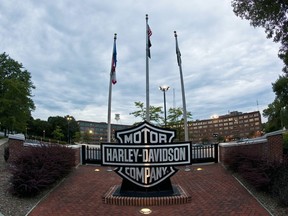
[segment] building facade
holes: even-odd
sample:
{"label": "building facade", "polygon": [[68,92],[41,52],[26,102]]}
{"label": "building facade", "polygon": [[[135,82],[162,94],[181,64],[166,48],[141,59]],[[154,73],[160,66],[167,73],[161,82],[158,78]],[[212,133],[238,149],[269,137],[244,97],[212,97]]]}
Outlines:
{"label": "building facade", "polygon": [[245,113],[234,111],[228,114],[220,116],[214,116],[210,119],[193,121],[188,123],[189,127],[189,136],[190,140],[194,143],[209,143],[214,142],[218,140],[228,141],[242,139],[256,137],[261,135],[262,128],[261,127],[261,116],[259,111],[249,112],[250,113]]}
{"label": "building facade", "polygon": [[[107,142],[107,136],[108,124],[104,122],[95,122],[85,121],[79,120],[78,123],[80,128],[80,132],[82,137],[82,141],[85,143],[94,144],[99,144],[102,142]],[[113,124],[111,124],[111,142],[115,142],[115,131],[125,129],[126,129],[132,126],[129,125]]]}
{"label": "building facade", "polygon": [[[261,115],[259,111],[245,113],[234,111],[228,114],[220,116],[213,116],[213,118],[209,119],[192,121],[188,122],[189,140],[193,143],[212,143],[218,141],[230,141],[261,136],[262,131],[261,124]],[[98,144],[102,142],[107,142],[107,131],[108,127],[107,123],[103,122],[78,121],[79,126],[81,134],[85,143]],[[111,142],[115,142],[115,131],[129,128],[132,125],[111,124]],[[179,142],[184,140],[184,132],[183,125],[179,125],[172,128],[177,130]]]}

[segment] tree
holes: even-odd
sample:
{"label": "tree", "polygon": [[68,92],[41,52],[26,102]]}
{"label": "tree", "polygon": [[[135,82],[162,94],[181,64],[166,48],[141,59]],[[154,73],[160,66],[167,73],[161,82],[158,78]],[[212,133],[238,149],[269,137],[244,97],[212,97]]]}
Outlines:
{"label": "tree", "polygon": [[11,58],[5,53],[0,54],[0,117],[1,127],[4,128],[5,132],[6,133],[10,131],[22,132],[26,131],[27,122],[31,116],[31,112],[36,108],[32,99],[32,89],[35,88],[31,80],[31,76],[29,72],[23,68],[22,64],[19,63]]}
{"label": "tree", "polygon": [[268,105],[268,108],[263,110],[263,116],[268,118],[268,122],[265,125],[265,132],[268,132],[281,129],[284,127],[288,128],[288,108],[287,103],[288,105],[288,77],[284,76],[279,76],[278,80],[276,80],[276,82],[272,84],[272,88],[273,90],[276,95],[275,99],[272,103]]}
{"label": "tree", "polygon": [[45,136],[48,137],[52,137],[51,132],[52,134],[52,130],[53,131],[49,123],[46,121],[38,119],[34,120],[31,116],[31,118],[28,122],[26,133],[27,132],[26,136],[27,135],[29,137],[34,137],[32,136],[38,137],[42,137],[44,133],[43,131],[45,131]]}
{"label": "tree", "polygon": [[288,105],[288,77],[286,76],[279,76],[279,77],[276,81],[276,82],[272,84],[272,88],[275,94],[276,94],[276,98],[278,98],[281,104],[281,107],[286,107],[284,106]]}
{"label": "tree", "polygon": [[[61,116],[49,117],[48,120],[49,125],[50,123],[51,128],[55,129],[58,126],[61,130],[64,136],[64,140],[67,140],[69,143],[69,139],[73,138],[75,135],[75,133],[80,131],[79,126],[75,120],[76,119],[72,116],[68,116],[68,115],[63,117]],[[70,141],[72,141],[71,139]]]}
{"label": "tree", "polygon": [[[185,134],[184,127],[184,123],[183,108],[178,107],[176,108],[169,108],[168,112],[167,121],[167,125],[171,128],[172,128],[176,129],[177,133],[177,136],[179,140],[184,140]],[[186,113],[187,121],[192,119],[192,115],[191,112],[188,112]]]}
{"label": "tree", "polygon": [[53,138],[57,140],[61,140],[60,141],[64,138],[64,135],[61,128],[58,126],[56,126],[55,130],[52,132]]}
{"label": "tree", "polygon": [[[161,116],[163,113],[161,105],[160,107],[150,106],[149,110],[150,112],[150,121],[153,122],[157,125],[162,124],[162,123],[164,120],[162,116]],[[134,115],[135,118],[140,117],[142,120],[143,122],[146,118],[146,108],[144,108],[144,103],[139,101],[140,102],[134,102],[135,105],[138,110],[131,113],[130,114],[130,115]],[[137,122],[133,124],[137,124],[140,122]]]}
{"label": "tree", "polygon": [[[180,140],[184,139],[184,126],[183,109],[179,107],[177,108],[169,108],[168,113],[166,126],[175,129],[176,131],[178,140]],[[163,115],[162,106],[158,107],[150,106],[150,120],[157,124],[159,126],[164,126],[165,124],[164,118],[160,115]],[[136,107],[138,110],[131,113],[130,114],[130,115],[134,115],[135,117],[139,117],[144,121],[146,117],[146,109],[144,108],[144,104],[141,102],[134,102]],[[187,121],[192,118],[192,115],[190,111],[186,113],[187,117]],[[139,123],[134,123],[136,124],[140,123],[138,122]]]}
{"label": "tree", "polygon": [[[168,113],[167,120],[168,124],[172,125],[179,124],[183,124],[184,122],[183,112],[183,108],[178,107],[176,108],[169,108]],[[187,112],[186,114],[187,120],[192,119],[192,115],[191,112]]]}
{"label": "tree", "polygon": [[82,141],[85,143],[90,143],[92,140],[92,134],[88,132],[90,131],[85,131],[82,137]]}
{"label": "tree", "polygon": [[288,4],[287,0],[232,0],[232,4],[233,10],[235,14],[243,19],[247,19],[253,27],[262,27],[264,28],[268,38],[273,38],[273,42],[280,42],[281,44],[278,54],[279,58],[283,61],[285,65],[282,72],[288,73],[288,15],[287,17]]}
{"label": "tree", "polygon": [[281,128],[281,120],[280,116],[281,108],[280,101],[276,99],[275,98],[274,102],[268,105],[268,108],[264,109],[263,112],[263,116],[267,118],[268,120],[266,124],[265,125],[264,131],[267,132],[269,132],[277,130]]}

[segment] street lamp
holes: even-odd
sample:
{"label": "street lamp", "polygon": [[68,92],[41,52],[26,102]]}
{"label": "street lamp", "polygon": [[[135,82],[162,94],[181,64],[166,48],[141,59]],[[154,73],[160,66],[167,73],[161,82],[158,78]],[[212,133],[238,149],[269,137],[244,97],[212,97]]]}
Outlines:
{"label": "street lamp", "polygon": [[66,118],[68,123],[68,142],[70,145],[70,131],[69,124],[72,119],[72,117],[68,115]]}
{"label": "street lamp", "polygon": [[162,85],[164,86],[159,86],[159,91],[160,89],[163,93],[164,99],[164,118],[165,116],[164,120],[165,128],[166,126],[167,121],[166,112],[166,91],[168,91],[170,87],[166,85]]}

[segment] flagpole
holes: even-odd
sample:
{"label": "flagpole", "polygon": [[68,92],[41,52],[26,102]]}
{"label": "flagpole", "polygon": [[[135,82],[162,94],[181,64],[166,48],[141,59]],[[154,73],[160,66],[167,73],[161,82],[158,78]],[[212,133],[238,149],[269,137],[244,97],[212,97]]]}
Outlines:
{"label": "flagpole", "polygon": [[117,35],[115,32],[114,37],[114,39],[112,55],[111,66],[110,76],[109,87],[108,106],[108,116],[107,123],[108,121],[107,138],[107,142],[110,142],[111,140],[111,108],[112,88],[112,84],[113,70],[112,72],[113,64],[114,64],[113,61],[114,61],[113,58],[116,40],[117,39]]}
{"label": "flagpole", "polygon": [[146,14],[146,121],[149,122],[150,122],[150,110],[149,93],[149,61],[148,57],[149,53],[149,44],[148,46],[149,41],[148,30],[149,30],[148,23],[148,14]]}
{"label": "flagpole", "polygon": [[189,135],[188,133],[187,118],[186,106],[185,91],[183,77],[182,69],[181,54],[179,49],[177,35],[176,31],[174,31],[175,40],[176,44],[176,48],[177,60],[179,68],[180,74],[181,85],[182,95],[183,109],[184,127],[185,137],[185,141],[189,141]]}
{"label": "flagpole", "polygon": [[[183,77],[182,69],[182,65],[180,49],[179,50],[177,35],[176,31],[174,31],[175,40],[176,44],[176,50],[177,60],[179,68],[181,84],[182,95],[183,107],[183,111],[184,125],[185,141],[189,142],[189,135],[188,133],[187,118],[186,106],[185,91]],[[188,165],[185,166],[185,171],[188,172],[190,171],[190,169]]]}

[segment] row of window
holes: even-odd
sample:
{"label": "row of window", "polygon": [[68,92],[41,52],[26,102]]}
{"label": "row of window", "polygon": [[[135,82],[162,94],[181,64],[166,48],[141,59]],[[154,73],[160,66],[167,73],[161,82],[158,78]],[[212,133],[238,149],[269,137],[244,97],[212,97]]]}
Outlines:
{"label": "row of window", "polygon": [[206,133],[213,133],[218,132],[218,131],[222,133],[227,132],[227,133],[236,132],[242,132],[257,131],[261,129],[258,127],[246,127],[245,130],[238,130],[235,128],[230,128],[226,127],[228,128],[219,128],[216,130],[207,129],[199,130],[188,131],[193,134]]}
{"label": "row of window", "polygon": [[[197,122],[197,121],[190,124],[191,126],[194,125],[192,126],[203,125],[214,125],[219,123],[220,124],[228,125],[229,124],[237,124],[245,122],[251,122],[255,121],[259,122],[261,120],[258,118],[246,118],[242,120],[238,120],[241,118],[238,119],[237,118],[233,119],[220,119],[205,121],[201,121]],[[222,123],[223,122],[225,123]]]}
{"label": "row of window", "polygon": [[213,129],[217,128],[218,129],[223,128],[224,125],[225,129],[229,127],[230,128],[236,128],[249,127],[258,126],[260,124],[259,121],[255,122],[248,122],[247,120],[247,122],[239,124],[231,124],[225,123],[210,125],[195,126],[191,127],[193,131],[194,130],[205,128],[215,128]]}

